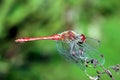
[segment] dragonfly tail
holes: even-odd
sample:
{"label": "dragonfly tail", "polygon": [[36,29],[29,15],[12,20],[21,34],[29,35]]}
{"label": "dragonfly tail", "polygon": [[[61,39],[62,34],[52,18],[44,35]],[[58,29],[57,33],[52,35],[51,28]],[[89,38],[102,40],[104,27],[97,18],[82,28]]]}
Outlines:
{"label": "dragonfly tail", "polygon": [[58,34],[54,34],[56,35],[48,36],[41,37],[33,38],[24,38],[16,39],[15,42],[24,42],[37,40],[60,40],[60,35]]}

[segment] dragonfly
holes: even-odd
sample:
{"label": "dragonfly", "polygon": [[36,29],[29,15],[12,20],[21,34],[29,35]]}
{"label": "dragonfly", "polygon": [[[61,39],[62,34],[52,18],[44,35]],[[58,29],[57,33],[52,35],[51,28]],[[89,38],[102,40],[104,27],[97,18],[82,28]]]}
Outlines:
{"label": "dragonfly", "polygon": [[46,36],[31,38],[24,38],[16,39],[15,42],[25,42],[39,40],[52,40],[56,41],[57,48],[59,52],[65,59],[78,65],[79,65],[80,69],[84,71],[86,70],[86,68],[90,66],[90,67],[94,67],[95,69],[95,67],[103,65],[105,61],[105,59],[103,55],[103,54],[100,53],[99,50],[100,41],[92,38],[87,37],[83,34],[79,34],[71,30],[67,30],[69,31],[65,31],[61,33],[52,35],[50,36]]}

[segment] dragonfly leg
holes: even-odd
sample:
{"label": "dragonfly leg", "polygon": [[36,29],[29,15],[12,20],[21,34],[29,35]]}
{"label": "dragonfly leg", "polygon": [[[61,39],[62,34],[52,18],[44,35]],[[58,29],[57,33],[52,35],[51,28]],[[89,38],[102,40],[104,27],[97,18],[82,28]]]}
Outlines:
{"label": "dragonfly leg", "polygon": [[74,56],[70,56],[71,60],[72,58],[77,64],[78,62],[78,61]]}
{"label": "dragonfly leg", "polygon": [[77,64],[79,60],[79,57],[75,54],[77,53],[73,52],[70,54],[70,58],[72,58]]}
{"label": "dragonfly leg", "polygon": [[73,56],[79,60],[79,56],[74,52],[71,53],[72,55]]}
{"label": "dragonfly leg", "polygon": [[[70,54],[71,58],[73,58],[73,59],[77,64],[79,60],[79,58],[76,52],[75,51],[71,51]],[[72,50],[72,49],[71,48],[71,50]]]}
{"label": "dragonfly leg", "polygon": [[81,57],[85,57],[85,49],[81,48],[78,50],[79,57],[80,56]]}

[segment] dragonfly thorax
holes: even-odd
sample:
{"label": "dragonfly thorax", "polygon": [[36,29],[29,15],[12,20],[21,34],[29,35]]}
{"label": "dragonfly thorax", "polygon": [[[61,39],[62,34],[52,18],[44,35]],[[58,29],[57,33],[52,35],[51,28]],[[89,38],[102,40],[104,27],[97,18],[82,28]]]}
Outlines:
{"label": "dragonfly thorax", "polygon": [[61,34],[60,39],[64,41],[69,41],[67,42],[71,41],[75,41],[81,43],[81,44],[86,41],[86,38],[84,34],[77,34],[73,31],[71,30],[67,31],[66,31],[60,34],[60,36]]}
{"label": "dragonfly thorax", "polygon": [[60,36],[61,38],[61,40],[66,41],[71,41],[75,40],[77,35],[76,34],[74,31],[68,30],[70,31],[66,31],[60,34],[62,35]]}

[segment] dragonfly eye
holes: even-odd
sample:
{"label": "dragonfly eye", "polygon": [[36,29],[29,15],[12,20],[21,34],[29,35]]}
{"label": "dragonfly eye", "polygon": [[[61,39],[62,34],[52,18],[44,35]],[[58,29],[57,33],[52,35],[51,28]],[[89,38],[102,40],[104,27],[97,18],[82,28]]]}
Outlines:
{"label": "dragonfly eye", "polygon": [[80,37],[83,43],[84,41],[85,43],[86,38],[84,34],[81,34]]}

